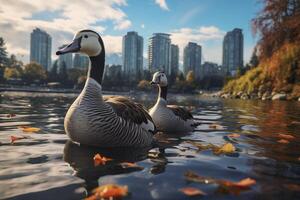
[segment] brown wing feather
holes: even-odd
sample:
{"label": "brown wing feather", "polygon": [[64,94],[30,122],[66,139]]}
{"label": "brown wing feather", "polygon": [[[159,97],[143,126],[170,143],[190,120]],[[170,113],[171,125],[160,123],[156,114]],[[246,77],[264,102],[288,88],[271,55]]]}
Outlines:
{"label": "brown wing feather", "polygon": [[181,107],[174,105],[167,105],[168,108],[177,116],[186,121],[186,120],[191,119],[193,119],[193,117],[191,113],[185,109]]}
{"label": "brown wing feather", "polygon": [[112,96],[104,98],[104,101],[112,106],[112,107],[116,114],[126,120],[129,120],[135,123],[139,124],[148,122],[147,120],[151,121],[154,125],[154,123],[151,117],[143,106],[124,97],[118,96]]}

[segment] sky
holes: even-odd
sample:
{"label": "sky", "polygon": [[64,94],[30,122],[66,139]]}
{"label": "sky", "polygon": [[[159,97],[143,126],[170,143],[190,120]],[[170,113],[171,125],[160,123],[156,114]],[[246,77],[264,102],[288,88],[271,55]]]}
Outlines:
{"label": "sky", "polygon": [[15,55],[25,63],[29,63],[30,34],[35,27],[41,28],[50,34],[52,38],[52,60],[56,59],[55,51],[63,44],[70,42],[77,31],[84,29],[91,29],[96,31],[100,34],[104,41],[107,54],[116,53],[121,53],[122,49],[122,37],[129,31],[137,31],[144,39],[144,55],[147,59],[147,49],[149,37],[154,33],[161,32],[171,34],[172,43],[179,45],[180,51],[180,62],[182,63],[183,48],[190,42],[196,42],[202,46],[203,61],[209,61],[221,64],[222,60],[222,44],[223,38],[227,31],[231,31],[234,27],[243,29],[244,39],[244,62],[248,62],[256,42],[251,30],[251,20],[261,10],[261,4],[256,0],[71,0],[18,0],[12,1],[4,0],[0,0],[0,37],[4,38],[8,52]]}

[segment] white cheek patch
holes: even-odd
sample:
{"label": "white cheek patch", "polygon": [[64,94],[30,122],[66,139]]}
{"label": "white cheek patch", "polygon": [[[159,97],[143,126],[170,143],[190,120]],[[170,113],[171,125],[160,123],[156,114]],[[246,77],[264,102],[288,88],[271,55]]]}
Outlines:
{"label": "white cheek patch", "polygon": [[81,52],[85,53],[89,56],[96,56],[100,54],[102,50],[102,48],[98,40],[99,39],[95,37],[91,37],[89,38],[83,38],[81,42]]}

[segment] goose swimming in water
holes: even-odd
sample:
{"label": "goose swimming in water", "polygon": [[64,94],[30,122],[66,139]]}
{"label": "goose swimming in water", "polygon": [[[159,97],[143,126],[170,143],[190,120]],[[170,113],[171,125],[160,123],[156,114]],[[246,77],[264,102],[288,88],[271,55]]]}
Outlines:
{"label": "goose swimming in water", "polygon": [[129,146],[138,147],[142,147],[151,145],[153,141],[153,135],[156,129],[151,117],[141,105],[130,100],[124,97],[117,96],[113,97],[103,98],[101,85],[105,62],[105,50],[103,41],[99,34],[91,30],[82,30],[75,35],[72,43],[56,52],[57,55],[73,52],[80,52],[88,55],[91,62],[89,68],[86,82],[84,88],[80,94],[70,107],[65,117],[64,123],[65,131],[72,141],[82,144],[89,145],[107,147],[124,147]]}
{"label": "goose swimming in water", "polygon": [[157,101],[155,105],[151,108],[149,112],[158,130],[163,132],[170,133],[184,133],[189,132],[194,130],[194,129],[199,123],[194,121],[194,119],[191,113],[183,108],[176,105],[167,105],[167,89],[168,85],[167,76],[162,72],[156,72],[153,76],[151,83],[151,85],[158,85],[159,93]]}

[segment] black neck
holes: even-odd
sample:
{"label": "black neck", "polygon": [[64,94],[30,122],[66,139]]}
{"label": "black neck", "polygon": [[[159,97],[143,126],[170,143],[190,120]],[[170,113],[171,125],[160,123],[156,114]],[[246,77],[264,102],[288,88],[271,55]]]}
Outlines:
{"label": "black neck", "polygon": [[163,98],[163,99],[167,100],[167,86],[159,86],[159,97]]}
{"label": "black neck", "polygon": [[92,78],[98,82],[100,84],[102,83],[102,79],[104,70],[105,60],[105,53],[103,52],[102,51],[99,55],[91,57],[89,57],[91,62],[91,66],[89,70],[88,76],[91,78]]}

